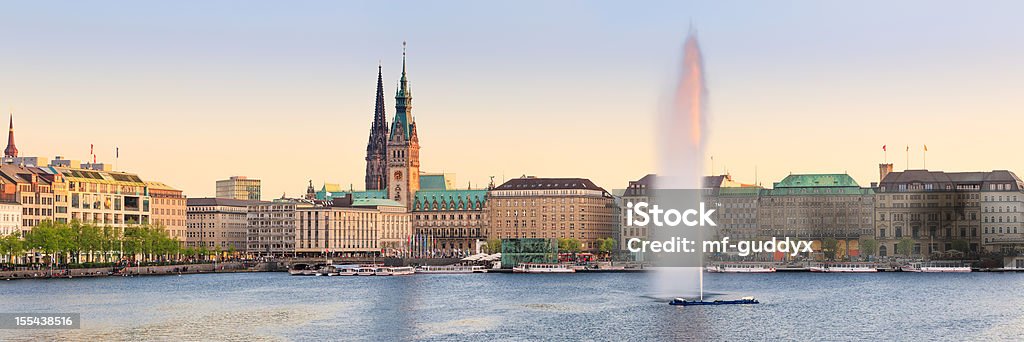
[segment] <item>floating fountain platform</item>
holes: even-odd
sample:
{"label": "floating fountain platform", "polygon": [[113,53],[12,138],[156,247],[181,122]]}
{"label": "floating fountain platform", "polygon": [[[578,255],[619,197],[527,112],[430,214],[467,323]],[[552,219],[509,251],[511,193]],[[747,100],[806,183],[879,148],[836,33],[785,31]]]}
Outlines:
{"label": "floating fountain platform", "polygon": [[760,302],[753,297],[744,297],[737,300],[716,300],[712,301],[694,300],[688,300],[681,298],[676,298],[669,302],[670,305],[692,306],[699,305],[719,305],[742,304],[759,304]]}

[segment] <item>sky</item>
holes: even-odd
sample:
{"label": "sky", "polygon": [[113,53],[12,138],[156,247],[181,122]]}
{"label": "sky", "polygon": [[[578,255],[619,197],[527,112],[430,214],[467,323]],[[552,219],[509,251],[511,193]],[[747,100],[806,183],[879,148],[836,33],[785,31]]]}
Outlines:
{"label": "sky", "polygon": [[303,194],[308,180],[363,187],[365,148],[372,119],[378,62],[383,65],[388,121],[394,114],[394,92],[401,68],[402,41],[408,41],[408,70],[420,140],[422,171],[455,173],[458,187],[483,187],[492,175],[499,181],[523,175],[588,178],[612,190],[655,170],[655,117],[668,101],[680,72],[682,47],[691,23],[697,32],[703,53],[709,99],[707,158],[706,173],[730,173],[739,181],[769,185],[791,173],[848,173],[864,186],[876,180],[885,144],[896,169],[923,167],[922,146],[928,144],[927,168],[950,171],[1006,169],[1024,172],[1024,158],[1016,158],[1020,127],[1024,126],[1024,43],[1023,3],[1013,2],[904,1],[900,2],[728,1],[670,2],[564,1],[477,2],[473,1],[310,1],[285,3],[269,1],[29,2],[2,1],[0,9],[0,108],[13,110],[20,155],[89,160],[89,145],[94,143],[99,161],[113,163],[115,146],[121,149],[115,167],[183,189],[190,198],[214,195],[216,181],[236,174],[262,179],[264,199]]}

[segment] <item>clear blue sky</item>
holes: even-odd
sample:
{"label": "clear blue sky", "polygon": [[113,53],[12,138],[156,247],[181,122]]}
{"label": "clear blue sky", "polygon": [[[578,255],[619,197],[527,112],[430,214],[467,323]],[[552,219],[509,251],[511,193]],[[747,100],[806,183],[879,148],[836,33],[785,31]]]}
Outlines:
{"label": "clear blue sky", "polygon": [[653,116],[664,102],[678,71],[681,48],[690,20],[698,29],[706,64],[711,113],[708,153],[715,156],[717,173],[726,168],[742,181],[753,181],[755,165],[761,182],[769,184],[790,172],[848,172],[865,185],[876,178],[882,143],[890,146],[889,160],[904,168],[903,145],[913,145],[911,167],[921,168],[920,145],[929,144],[928,167],[951,170],[998,169],[1024,170],[1024,162],[1006,153],[1016,145],[1024,100],[1024,19],[1024,4],[1010,1],[958,2],[949,1],[855,2],[773,1],[683,2],[555,1],[309,2],[229,1],[197,2],[3,2],[0,8],[0,106],[14,108],[19,148],[23,154],[87,159],[88,144],[96,143],[100,160],[112,161],[114,145],[122,147],[119,167],[183,189],[191,196],[212,195],[215,179],[241,174],[264,179],[266,197],[303,192],[306,180],[361,184],[367,131],[371,121],[377,62],[384,63],[388,114],[392,115],[403,40],[409,41],[409,68],[421,138],[423,170],[456,172],[461,187],[470,181],[481,186],[490,175],[512,177],[522,174],[590,177],[606,188],[618,188],[654,169]]}

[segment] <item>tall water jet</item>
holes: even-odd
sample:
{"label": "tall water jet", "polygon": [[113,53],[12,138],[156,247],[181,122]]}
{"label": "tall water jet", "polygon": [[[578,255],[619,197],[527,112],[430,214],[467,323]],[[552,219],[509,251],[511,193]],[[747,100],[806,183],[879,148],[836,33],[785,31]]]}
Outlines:
{"label": "tall water jet", "polygon": [[[671,105],[661,113],[658,123],[658,177],[655,183],[655,195],[663,206],[678,208],[690,207],[701,200],[702,168],[707,130],[705,124],[707,120],[707,91],[705,83],[702,56],[695,31],[691,27],[684,45],[681,75],[672,96]],[[663,253],[657,257],[662,260],[656,263],[658,270],[654,275],[654,288],[657,296],[681,296],[694,298],[702,295],[702,252],[692,253]],[[653,241],[665,241],[673,237],[686,238],[697,242],[698,249],[704,233],[701,227],[678,230],[659,228],[651,229]]]}

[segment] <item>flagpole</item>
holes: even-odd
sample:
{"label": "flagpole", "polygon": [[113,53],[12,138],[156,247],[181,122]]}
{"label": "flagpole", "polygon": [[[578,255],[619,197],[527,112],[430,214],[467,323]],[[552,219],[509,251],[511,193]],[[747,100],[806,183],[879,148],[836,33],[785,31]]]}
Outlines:
{"label": "flagpole", "polygon": [[910,169],[909,160],[909,145],[907,145],[906,150],[906,155],[905,153],[906,159],[905,171]]}

